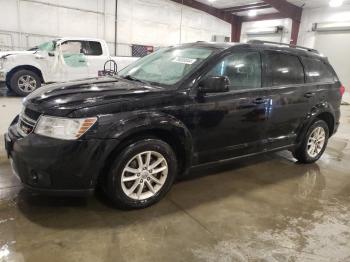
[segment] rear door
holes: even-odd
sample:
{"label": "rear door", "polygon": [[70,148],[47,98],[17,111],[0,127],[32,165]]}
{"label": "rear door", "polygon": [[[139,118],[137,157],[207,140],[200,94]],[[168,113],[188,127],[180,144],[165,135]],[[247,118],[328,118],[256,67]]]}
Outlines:
{"label": "rear door", "polygon": [[277,51],[263,51],[263,65],[265,74],[264,79],[264,86],[268,88],[268,93],[269,103],[268,107],[269,115],[269,124],[267,130],[268,136],[266,148],[271,149],[288,146],[294,143],[299,129],[316,102],[317,85],[305,83],[304,67],[299,57],[291,54]]}
{"label": "rear door", "polygon": [[106,48],[101,45],[101,42],[97,41],[84,41],[84,54],[86,55],[88,67],[89,75],[89,77],[97,77],[99,74],[99,72],[103,71],[104,65],[107,60],[109,60],[108,51],[103,49],[107,49],[107,46]]}

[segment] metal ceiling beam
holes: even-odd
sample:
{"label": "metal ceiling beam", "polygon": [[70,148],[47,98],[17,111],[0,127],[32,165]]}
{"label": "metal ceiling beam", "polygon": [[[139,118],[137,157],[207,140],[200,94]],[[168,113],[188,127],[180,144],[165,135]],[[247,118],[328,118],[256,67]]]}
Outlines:
{"label": "metal ceiling beam", "polygon": [[205,12],[222,20],[231,24],[231,41],[235,42],[239,42],[242,23],[241,18],[229,12],[201,3],[194,0],[170,0],[177,3]]}
{"label": "metal ceiling beam", "polygon": [[288,18],[290,18],[298,22],[302,21],[301,20],[302,8],[297,6],[290,3],[285,0],[263,0],[265,3],[270,5],[276,9],[283,15]]}
{"label": "metal ceiling beam", "polygon": [[271,8],[272,6],[268,4],[264,3],[255,3],[257,4],[252,4],[240,6],[230,7],[231,8],[226,8],[220,9],[227,12],[229,12],[234,13],[246,11],[253,10],[262,9]]}
{"label": "metal ceiling beam", "polygon": [[245,22],[256,21],[269,20],[278,19],[282,19],[286,18],[286,16],[280,13],[269,13],[271,14],[266,14],[260,15],[253,17],[247,17],[249,16],[242,17],[242,21]]}
{"label": "metal ceiling beam", "polygon": [[195,9],[200,10],[218,18],[229,23],[232,23],[232,18],[233,20],[236,16],[231,13],[202,3],[194,0],[170,0],[172,1]]}

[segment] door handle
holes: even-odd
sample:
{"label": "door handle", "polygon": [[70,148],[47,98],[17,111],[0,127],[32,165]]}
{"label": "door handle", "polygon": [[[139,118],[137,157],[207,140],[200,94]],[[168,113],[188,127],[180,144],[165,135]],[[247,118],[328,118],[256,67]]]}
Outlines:
{"label": "door handle", "polygon": [[304,97],[309,98],[313,97],[315,94],[314,92],[308,92],[304,94]]}
{"label": "door handle", "polygon": [[265,103],[266,100],[262,98],[258,98],[254,100],[253,103],[256,104],[261,104]]}

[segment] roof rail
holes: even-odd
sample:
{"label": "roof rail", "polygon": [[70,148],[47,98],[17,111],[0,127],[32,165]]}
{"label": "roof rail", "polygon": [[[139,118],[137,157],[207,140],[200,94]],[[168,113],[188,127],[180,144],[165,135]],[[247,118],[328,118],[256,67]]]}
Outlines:
{"label": "roof rail", "polygon": [[255,40],[251,40],[247,42],[250,44],[268,44],[273,45],[284,46],[292,48],[299,49],[311,52],[318,54],[320,53],[315,49],[305,47],[296,45],[283,43],[268,41]]}

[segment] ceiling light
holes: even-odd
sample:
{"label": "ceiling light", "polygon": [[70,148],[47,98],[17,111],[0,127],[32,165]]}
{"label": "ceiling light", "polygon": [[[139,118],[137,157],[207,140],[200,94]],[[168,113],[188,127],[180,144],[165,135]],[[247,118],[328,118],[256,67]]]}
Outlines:
{"label": "ceiling light", "polygon": [[248,12],[248,16],[251,17],[257,16],[257,11],[255,10],[251,10]]}
{"label": "ceiling light", "polygon": [[213,2],[217,0],[215,0],[207,0],[212,3]]}
{"label": "ceiling light", "polygon": [[331,8],[332,7],[338,7],[342,6],[343,2],[343,0],[330,0],[329,4]]}

